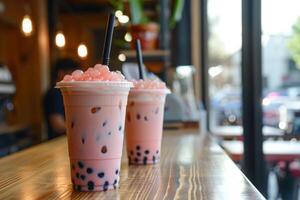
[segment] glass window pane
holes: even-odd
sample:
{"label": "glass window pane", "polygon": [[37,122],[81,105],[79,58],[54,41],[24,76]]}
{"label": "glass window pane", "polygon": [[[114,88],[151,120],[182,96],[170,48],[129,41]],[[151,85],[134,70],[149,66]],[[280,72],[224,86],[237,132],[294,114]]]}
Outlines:
{"label": "glass window pane", "polygon": [[214,133],[214,131],[225,128],[231,128],[231,126],[240,126],[242,122],[241,101],[241,23],[241,0],[233,0],[229,1],[219,0],[208,0],[208,27],[209,31],[208,50],[209,82],[210,108],[210,126]]}

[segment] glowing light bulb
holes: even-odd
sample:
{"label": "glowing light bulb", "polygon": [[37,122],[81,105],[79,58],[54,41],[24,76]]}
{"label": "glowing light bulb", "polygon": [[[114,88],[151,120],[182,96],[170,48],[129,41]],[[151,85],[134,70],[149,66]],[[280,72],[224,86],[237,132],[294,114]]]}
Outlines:
{"label": "glowing light bulb", "polygon": [[56,35],[55,40],[56,46],[60,48],[64,47],[66,42],[65,41],[65,37],[63,33],[62,32],[58,32]]}
{"label": "glowing light bulb", "polygon": [[122,62],[126,61],[126,57],[125,54],[122,53],[118,55],[118,59]]}
{"label": "glowing light bulb", "polygon": [[130,33],[128,32],[127,32],[124,37],[125,41],[130,42],[132,41],[132,37]]}
{"label": "glowing light bulb", "polygon": [[123,14],[124,13],[120,10],[118,10],[115,12],[115,16],[118,18],[122,16]]}
{"label": "glowing light bulb", "polygon": [[29,15],[25,15],[22,20],[22,32],[23,32],[25,36],[30,36],[32,34],[33,28],[32,21]]}
{"label": "glowing light bulb", "polygon": [[78,47],[77,52],[79,57],[82,58],[86,58],[88,54],[88,50],[86,45],[81,43]]}
{"label": "glowing light bulb", "polygon": [[129,17],[127,15],[123,15],[119,17],[118,16],[118,21],[123,24],[130,22],[129,21]]}

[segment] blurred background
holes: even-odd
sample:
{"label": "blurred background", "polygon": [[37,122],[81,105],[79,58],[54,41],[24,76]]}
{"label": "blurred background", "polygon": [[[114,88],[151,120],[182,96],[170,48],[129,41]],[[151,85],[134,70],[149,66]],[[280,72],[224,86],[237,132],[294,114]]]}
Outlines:
{"label": "blurred background", "polygon": [[[114,12],[116,16],[115,30],[112,47],[110,65],[111,70],[125,71],[136,64],[135,52],[133,43],[137,38],[141,39],[145,67],[150,74],[155,75],[167,83],[172,92],[167,98],[165,113],[165,128],[199,128],[203,131],[210,130],[228,153],[243,141],[242,84],[241,74],[242,64],[242,0],[205,0],[197,1],[175,0],[54,0],[0,0],[0,156],[4,156],[53,138],[64,133],[63,110],[57,102],[61,102],[59,94],[53,89],[55,82],[60,80],[64,74],[75,69],[85,70],[100,62],[108,14]],[[277,142],[275,146],[270,144],[270,151],[278,148],[277,144],[284,145],[282,149],[288,146],[292,156],[286,159],[284,152],[278,158],[270,160],[266,152],[265,158],[267,162],[268,178],[268,199],[292,199],[299,190],[300,158],[299,152],[300,124],[300,16],[299,11],[300,1],[296,0],[275,1],[269,0],[261,0],[262,93],[261,105],[262,109],[264,142]],[[240,167],[243,158],[230,156]],[[207,31],[207,45],[200,39]],[[205,98],[205,83],[208,89],[207,96]],[[202,18],[204,14],[207,19],[206,25]],[[208,106],[204,105],[204,99],[208,99]],[[200,4],[204,2],[208,4],[203,8]],[[205,67],[201,61],[208,60]],[[207,50],[207,55],[202,53]]]}

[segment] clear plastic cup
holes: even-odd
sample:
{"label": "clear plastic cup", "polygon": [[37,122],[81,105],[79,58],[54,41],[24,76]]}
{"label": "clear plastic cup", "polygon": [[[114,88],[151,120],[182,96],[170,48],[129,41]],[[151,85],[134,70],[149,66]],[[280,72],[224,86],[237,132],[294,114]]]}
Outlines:
{"label": "clear plastic cup", "polygon": [[129,164],[153,164],[159,162],[160,158],[162,136],[163,122],[164,109],[166,94],[171,92],[167,89],[131,89],[129,94],[128,101],[126,116],[126,129],[125,127],[126,136],[127,152],[128,156]]}
{"label": "clear plastic cup", "polygon": [[122,152],[123,143],[125,115],[128,95],[129,90],[132,84],[128,82],[107,82],[85,81],[75,81],[73,82],[61,82],[57,83],[57,88],[60,88],[63,96],[64,102],[66,121],[69,154],[70,160],[72,182],[75,189],[79,191],[105,191],[109,189],[117,188],[119,183],[119,176]]}

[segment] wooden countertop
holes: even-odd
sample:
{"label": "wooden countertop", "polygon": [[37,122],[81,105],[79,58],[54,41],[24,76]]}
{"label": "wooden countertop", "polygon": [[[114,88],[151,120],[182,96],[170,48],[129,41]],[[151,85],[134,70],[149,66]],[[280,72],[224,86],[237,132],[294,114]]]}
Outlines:
{"label": "wooden countertop", "polygon": [[[289,161],[293,161],[297,159],[300,159],[300,141],[264,141],[263,144],[263,149],[265,160],[269,161],[270,162]],[[225,150],[234,161],[238,161],[242,160],[243,154],[243,142],[239,141],[223,141],[221,144]]]}
{"label": "wooden countertop", "polygon": [[66,138],[62,137],[54,140],[4,158],[0,159],[0,199],[114,199],[202,199],[206,200],[213,199],[237,199],[241,200],[248,199],[265,199],[244,176],[241,172],[217,144],[210,137],[203,134],[199,134],[195,131],[165,131],[163,139],[161,162],[157,165],[141,166],[128,166],[125,150],[122,160],[120,189],[116,190],[110,190],[106,192],[76,192],[72,190],[69,171],[69,162],[67,152]]}

